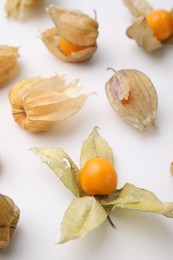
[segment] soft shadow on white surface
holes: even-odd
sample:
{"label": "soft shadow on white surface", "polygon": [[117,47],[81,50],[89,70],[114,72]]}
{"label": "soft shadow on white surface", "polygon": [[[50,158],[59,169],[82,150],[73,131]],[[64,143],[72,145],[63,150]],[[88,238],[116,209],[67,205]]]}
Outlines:
{"label": "soft shadow on white surface", "polygon": [[[169,170],[169,165],[173,158],[173,111],[172,102],[173,90],[172,86],[173,78],[172,68],[173,60],[173,45],[167,46],[151,54],[147,54],[132,40],[126,37],[125,31],[131,22],[131,15],[121,0],[111,1],[90,0],[86,1],[78,0],[59,0],[55,1],[45,0],[37,14],[38,6],[32,14],[32,18],[21,23],[12,19],[8,20],[5,16],[3,9],[6,0],[1,0],[0,5],[0,44],[19,46],[19,51],[21,55],[19,59],[19,71],[15,78],[7,86],[0,89],[0,192],[11,197],[21,210],[21,217],[15,235],[8,248],[0,251],[0,260],[66,260],[70,259],[81,260],[124,260],[128,259],[139,260],[172,260],[173,250],[172,244],[173,238],[173,220],[160,215],[127,210],[118,210],[110,216],[117,227],[114,231],[108,221],[81,239],[68,242],[62,245],[56,244],[59,240],[61,231],[61,221],[66,209],[74,197],[63,185],[50,169],[29,149],[33,147],[61,147],[68,153],[77,165],[79,165],[80,150],[83,141],[87,138],[93,127],[98,126],[100,134],[112,147],[115,158],[115,166],[119,175],[118,189],[128,182],[140,187],[148,189],[154,192],[159,199],[165,202],[173,201],[173,180]],[[79,84],[83,86],[83,93],[93,91],[98,93],[89,97],[84,106],[77,114],[65,121],[56,124],[49,132],[42,134],[36,134],[28,133],[14,122],[8,98],[9,91],[14,84],[25,77],[33,77],[37,76],[50,77],[56,74],[65,75],[67,82],[77,78],[80,80]],[[69,64],[56,59],[47,49],[40,39],[40,33],[53,26],[44,9],[48,4],[54,2],[65,8],[79,9],[91,16],[96,9],[99,25],[98,50],[90,61],[80,64]],[[145,73],[154,84],[158,94],[159,104],[156,122],[159,130],[142,133],[125,122],[112,108],[107,99],[105,91],[105,84],[114,73],[106,70],[109,66],[116,70],[123,69],[138,69]],[[172,1],[152,0],[153,6],[171,9]]]}

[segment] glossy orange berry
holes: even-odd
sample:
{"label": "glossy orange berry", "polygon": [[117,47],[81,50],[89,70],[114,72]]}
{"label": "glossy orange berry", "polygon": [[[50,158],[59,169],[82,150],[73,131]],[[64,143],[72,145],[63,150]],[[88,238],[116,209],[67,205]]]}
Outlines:
{"label": "glossy orange berry", "polygon": [[118,177],[117,173],[114,167],[107,159],[103,158],[95,158],[88,160],[82,169],[80,173],[80,183],[82,190],[86,193],[90,195],[105,195],[110,193],[117,187]]}
{"label": "glossy orange berry", "polygon": [[162,41],[170,37],[173,32],[173,17],[171,13],[165,10],[156,10],[152,12],[148,14],[147,13],[146,19],[148,24],[153,31],[154,36],[159,40]]}
{"label": "glossy orange berry", "polygon": [[73,52],[77,52],[83,50],[87,48],[87,46],[79,46],[72,43],[66,40],[62,37],[61,37],[59,41],[60,50],[64,53],[64,55],[68,56]]}

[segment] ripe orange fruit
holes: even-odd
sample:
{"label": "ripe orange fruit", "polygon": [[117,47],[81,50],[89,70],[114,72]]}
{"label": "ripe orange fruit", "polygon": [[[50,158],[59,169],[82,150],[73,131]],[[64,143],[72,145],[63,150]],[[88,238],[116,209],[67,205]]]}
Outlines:
{"label": "ripe orange fruit", "polygon": [[103,158],[95,158],[88,160],[82,169],[80,173],[80,183],[82,190],[86,193],[90,195],[105,195],[110,193],[117,187],[118,177],[117,173],[114,167],[107,159]]}
{"label": "ripe orange fruit", "polygon": [[88,47],[86,46],[79,46],[72,43],[68,41],[61,37],[59,41],[60,50],[67,56],[68,56],[73,52],[77,52],[85,49],[86,48]]}
{"label": "ripe orange fruit", "polygon": [[151,11],[148,15],[147,13],[146,19],[148,24],[153,31],[154,36],[159,40],[162,41],[170,37],[173,32],[173,17],[171,13],[165,10],[156,10],[152,12]]}

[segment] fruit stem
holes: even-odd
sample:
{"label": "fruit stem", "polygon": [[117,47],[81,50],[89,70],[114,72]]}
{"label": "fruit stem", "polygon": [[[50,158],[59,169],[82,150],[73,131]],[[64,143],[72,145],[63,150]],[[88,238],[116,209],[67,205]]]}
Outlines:
{"label": "fruit stem", "polygon": [[112,221],[109,215],[108,214],[107,218],[111,226],[115,229],[116,227],[114,223]]}
{"label": "fruit stem", "polygon": [[116,72],[116,70],[110,67],[108,67],[107,70],[112,70],[115,74]]}
{"label": "fruit stem", "polygon": [[94,18],[97,22],[97,14],[95,9],[93,10],[95,18]]}

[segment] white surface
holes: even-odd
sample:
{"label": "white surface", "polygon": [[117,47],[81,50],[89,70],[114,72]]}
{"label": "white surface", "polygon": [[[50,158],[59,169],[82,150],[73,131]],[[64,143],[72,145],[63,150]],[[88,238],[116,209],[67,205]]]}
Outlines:
{"label": "white surface", "polygon": [[[99,126],[102,137],[107,140],[113,149],[116,161],[116,167],[119,174],[119,188],[128,182],[152,191],[163,201],[173,201],[173,179],[169,171],[169,166],[173,158],[173,104],[172,100],[173,94],[172,84],[173,80],[173,46],[167,46],[151,54],[147,54],[125,35],[125,31],[131,20],[131,15],[121,0],[110,1],[90,0],[85,1],[73,0],[45,1],[45,6],[53,2],[67,8],[78,9],[93,17],[93,10],[96,10],[99,24],[98,50],[90,61],[82,64],[68,64],[56,59],[46,48],[39,37],[39,33],[53,25],[43,8],[30,19],[23,23],[6,19],[3,9],[6,0],[0,0],[0,43],[20,47],[19,51],[21,55],[19,60],[20,70],[18,76],[7,86],[0,90],[0,156],[1,160],[0,181],[0,192],[11,197],[21,210],[21,216],[15,236],[8,249],[0,251],[0,260],[48,260],[84,259],[96,260],[115,259],[120,260],[131,259],[172,260],[173,250],[173,220],[159,215],[118,209],[112,217],[117,229],[112,229],[108,222],[81,239],[69,242],[63,245],[56,244],[60,237],[60,223],[65,211],[74,196],[66,189],[50,169],[32,152],[27,150],[31,147],[63,147],[78,165],[81,145],[84,139],[86,139],[94,126]],[[13,84],[24,77],[42,76],[49,77],[55,74],[65,74],[68,82],[78,77],[84,88],[84,92],[95,91],[100,95],[90,97],[81,111],[70,119],[58,124],[50,131],[44,134],[31,134],[19,127],[13,120],[8,99],[8,93]],[[150,77],[156,88],[159,99],[157,122],[159,129],[155,132],[151,131],[142,133],[130,126],[114,112],[105,95],[105,83],[112,75],[112,71],[107,71],[107,67],[111,67],[117,70],[129,68],[140,70]],[[164,8],[171,9],[172,1],[151,1],[155,8]]]}

